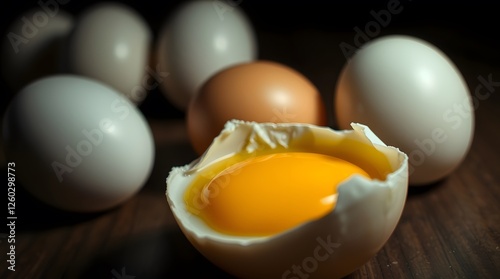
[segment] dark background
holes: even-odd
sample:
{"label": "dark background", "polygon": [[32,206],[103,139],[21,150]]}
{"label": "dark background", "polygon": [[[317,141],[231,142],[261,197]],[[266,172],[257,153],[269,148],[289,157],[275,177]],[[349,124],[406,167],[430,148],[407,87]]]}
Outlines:
{"label": "dark background", "polygon": [[[81,278],[112,278],[111,269],[120,269],[125,261],[128,274],[144,278],[192,278],[199,272],[206,272],[205,278],[231,278],[211,264],[192,248],[177,227],[164,199],[165,179],[171,167],[186,164],[197,157],[190,147],[183,122],[184,113],[174,108],[158,90],[153,90],[139,107],[150,122],[156,143],[156,158],[152,175],[142,191],[122,206],[104,213],[82,215],[59,211],[42,204],[19,187],[16,198],[19,221],[17,231],[19,243],[18,255],[20,271],[15,273],[4,272],[5,261],[0,259],[0,278],[3,274],[11,278],[74,278],[82,266],[90,262],[87,272]],[[498,162],[500,135],[498,120],[500,116],[500,97],[497,91],[489,99],[482,102],[476,112],[476,130],[472,148],[464,162],[449,178],[424,188],[410,188],[402,218],[391,238],[375,258],[347,278],[493,278],[500,273],[499,258],[500,229],[499,200],[500,169]],[[388,1],[311,1],[260,1],[244,0],[238,5],[247,15],[256,32],[260,58],[276,61],[294,68],[305,75],[317,86],[325,101],[331,126],[336,125],[333,113],[333,97],[338,74],[347,61],[339,47],[341,41],[353,45],[355,27],[365,29],[366,24],[374,20],[370,12],[386,9]],[[412,35],[428,41],[444,51],[463,74],[472,92],[478,84],[477,77],[492,75],[494,81],[500,81],[500,28],[499,12],[493,2],[482,1],[454,2],[411,1],[401,0],[402,12],[392,17],[389,25],[381,29],[377,37],[392,34]],[[139,12],[149,24],[156,38],[162,25],[181,1],[123,1]],[[0,34],[6,34],[6,27],[28,9],[39,7],[36,0],[3,2],[0,8]],[[77,16],[86,8],[99,1],[71,0],[61,8]],[[13,94],[0,76],[0,109],[2,113]],[[5,182],[5,159],[0,152],[2,178]],[[0,258],[5,256],[3,247]]]}
{"label": "dark background", "polygon": [[[258,58],[280,62],[294,68],[308,77],[319,89],[324,98],[329,115],[330,124],[334,126],[334,118],[331,110],[335,84],[339,73],[346,60],[338,46],[342,41],[352,45],[355,34],[354,26],[364,30],[367,23],[374,20],[370,12],[386,9],[389,1],[266,1],[238,0],[229,2],[235,3],[246,13],[256,32],[259,49]],[[466,71],[466,67],[458,61],[473,60],[495,67],[500,64],[500,38],[498,12],[493,2],[484,1],[442,2],[419,0],[401,0],[402,12],[392,17],[388,27],[382,27],[377,37],[392,34],[401,34],[412,35],[428,41],[442,50],[456,63],[460,70]],[[156,39],[163,23],[167,20],[174,9],[184,1],[144,1],[119,1],[127,4],[139,12],[149,24]],[[147,117],[158,118],[182,118],[185,114],[173,107],[157,88],[151,92],[139,108]],[[1,34],[6,34],[8,25],[18,18],[24,11],[38,7],[37,0],[29,1],[9,1],[2,4],[0,18],[1,22],[0,29]],[[77,17],[84,9],[99,1],[71,0],[60,7]],[[0,111],[3,112],[13,93],[7,88],[3,79],[0,79]],[[279,51],[284,48],[288,51]]]}

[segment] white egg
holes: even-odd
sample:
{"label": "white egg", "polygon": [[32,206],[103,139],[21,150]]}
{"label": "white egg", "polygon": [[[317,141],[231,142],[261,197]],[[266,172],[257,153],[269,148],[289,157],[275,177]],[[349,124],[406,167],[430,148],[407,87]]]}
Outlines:
{"label": "white egg", "polygon": [[16,92],[35,79],[45,76],[57,73],[61,71],[61,54],[64,42],[71,30],[74,24],[73,17],[69,14],[59,8],[52,7],[52,9],[36,9],[28,11],[14,21],[8,29],[2,43],[1,57],[2,61],[2,75],[5,81],[14,92]]}
{"label": "white egg", "polygon": [[457,68],[444,53],[429,43],[416,38],[405,36],[389,36],[374,40],[362,47],[346,65],[343,70],[337,84],[335,104],[337,121],[340,128],[345,129],[352,122],[366,124],[388,145],[396,146],[409,155],[410,183],[414,185],[428,184],[443,178],[456,169],[466,155],[472,142],[474,126],[474,114],[468,86]]}
{"label": "white egg", "polygon": [[149,76],[149,54],[152,37],[151,31],[147,23],[138,13],[124,5],[116,3],[103,3],[91,7],[82,14],[76,22],[75,29],[70,36],[67,48],[67,68],[69,72],[93,78],[108,84],[121,92],[135,103],[140,103],[145,97],[153,82]]}
{"label": "white egg", "polygon": [[181,109],[186,109],[191,98],[208,78],[220,70],[229,66],[254,60],[257,54],[257,48],[255,36],[251,25],[242,11],[237,7],[233,7],[221,1],[191,1],[177,9],[166,23],[159,35],[159,42],[157,48],[157,58],[161,71],[169,72],[169,77],[161,84],[161,88],[168,100]]}
{"label": "white egg", "polygon": [[113,207],[125,201],[139,191],[148,178],[152,169],[154,158],[154,145],[152,135],[147,122],[133,104],[121,94],[110,87],[91,79],[68,75],[59,75],[37,80],[21,90],[10,103],[4,117],[3,134],[7,158],[16,164],[16,176],[23,186],[36,197],[52,206],[71,211],[98,211]]}
{"label": "white egg", "polygon": [[[388,239],[397,225],[405,203],[408,184],[407,156],[395,148],[386,146],[364,125],[352,124],[354,130],[344,131],[337,131],[308,124],[281,124],[246,122],[233,120],[227,123],[224,129],[207,151],[201,158],[186,166],[173,168],[167,179],[167,200],[175,217],[183,232],[195,247],[208,259],[229,273],[241,278],[340,278],[352,272],[365,263],[378,252]],[[383,179],[371,179],[355,175],[342,182],[338,188],[337,204],[333,210],[318,219],[308,221],[276,235],[262,236],[240,236],[223,233],[209,226],[204,220],[193,214],[186,203],[185,196],[190,186],[199,175],[208,175],[204,170],[221,160],[241,153],[256,154],[260,152],[279,152],[278,150],[299,150],[303,152],[319,153],[348,160],[366,169],[371,168],[385,174]],[[265,183],[267,175],[262,173],[261,180]],[[214,172],[208,179],[218,174]],[[220,187],[220,192],[227,188]],[[256,200],[251,202],[260,203]]]}

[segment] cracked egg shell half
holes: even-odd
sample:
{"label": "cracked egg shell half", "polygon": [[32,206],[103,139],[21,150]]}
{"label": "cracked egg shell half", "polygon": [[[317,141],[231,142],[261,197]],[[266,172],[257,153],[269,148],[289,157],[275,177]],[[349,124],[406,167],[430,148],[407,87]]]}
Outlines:
{"label": "cracked egg shell half", "polygon": [[[380,250],[393,232],[402,214],[408,187],[408,156],[396,148],[387,146],[366,126],[352,123],[352,130],[337,131],[309,124],[273,123],[258,123],[233,120],[226,123],[222,131],[203,155],[190,164],[172,169],[167,179],[167,200],[178,224],[190,242],[209,260],[227,272],[240,278],[307,278],[340,278],[351,273],[364,264]],[[335,180],[343,170],[358,168],[350,175],[344,173],[340,180]],[[329,193],[320,200],[314,193],[320,193],[320,187]]]}

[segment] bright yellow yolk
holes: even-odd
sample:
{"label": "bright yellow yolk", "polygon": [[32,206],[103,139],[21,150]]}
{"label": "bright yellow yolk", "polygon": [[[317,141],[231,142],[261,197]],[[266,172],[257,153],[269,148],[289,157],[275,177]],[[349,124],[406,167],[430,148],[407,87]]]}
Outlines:
{"label": "bright yellow yolk", "polygon": [[338,184],[355,173],[369,178],[367,173],[359,167],[346,161],[330,156],[312,153],[291,152],[257,156],[237,163],[225,169],[207,182],[199,181],[194,183],[185,196],[185,200],[191,213],[196,214],[214,229],[227,234],[245,236],[265,236],[279,233],[308,221],[322,217],[328,213],[334,208],[336,201]]}

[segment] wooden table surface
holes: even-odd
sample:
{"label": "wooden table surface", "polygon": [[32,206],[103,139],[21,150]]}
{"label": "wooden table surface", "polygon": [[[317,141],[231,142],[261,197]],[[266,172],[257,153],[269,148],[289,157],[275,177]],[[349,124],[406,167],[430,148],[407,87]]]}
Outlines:
{"label": "wooden table surface", "polygon": [[[155,165],[148,182],[140,192],[122,205],[109,211],[92,214],[79,214],[56,210],[39,202],[18,186],[16,194],[17,207],[16,244],[16,272],[8,271],[6,229],[2,225],[0,249],[0,278],[117,278],[201,278],[232,278],[206,260],[189,244],[176,225],[165,198],[165,180],[171,168],[188,163],[197,157],[190,145],[187,137],[183,113],[174,109],[159,91],[152,91],[140,108],[148,120],[154,135],[156,147]],[[410,187],[404,211],[397,227],[390,239],[377,255],[346,278],[500,278],[500,85],[487,99],[479,102],[475,111],[476,121],[474,140],[470,151],[460,167],[444,180],[426,187]],[[321,28],[305,23],[300,29],[300,20],[295,22],[294,28],[286,29],[286,24],[269,24],[278,8],[262,13],[262,6],[243,3],[258,32],[260,58],[277,61],[292,66],[308,77],[321,90],[329,115],[330,126],[335,127],[332,106],[335,83],[339,72],[346,61],[338,47],[340,41],[352,42],[354,34],[351,28],[356,25],[363,26],[369,19],[370,6],[359,12],[366,17],[359,22],[348,23],[350,29]],[[500,63],[497,41],[492,41],[490,36],[498,36],[498,32],[490,34],[488,30],[482,32],[466,32],[453,26],[434,26],[435,21],[429,22],[422,20],[414,24],[410,18],[382,31],[380,35],[394,33],[411,34],[430,41],[445,51],[461,70],[472,92],[479,83],[478,76],[488,77],[500,81]],[[0,156],[2,180],[6,181],[6,157]],[[261,14],[264,22],[258,22]]]}

